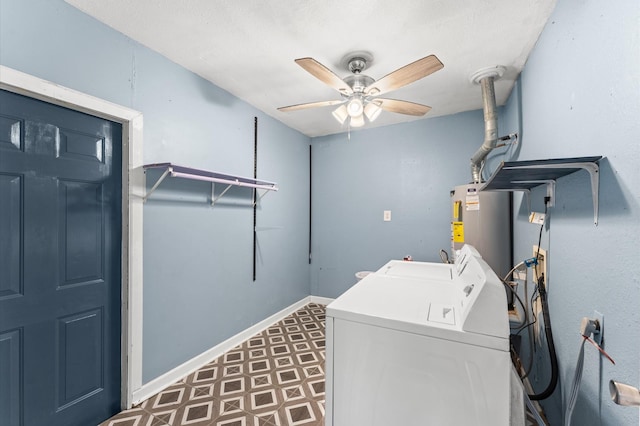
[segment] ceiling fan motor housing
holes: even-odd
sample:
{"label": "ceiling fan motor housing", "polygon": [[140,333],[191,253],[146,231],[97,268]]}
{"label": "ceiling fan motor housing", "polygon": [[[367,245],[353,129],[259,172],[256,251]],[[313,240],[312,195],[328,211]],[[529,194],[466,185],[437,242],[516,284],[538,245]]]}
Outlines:
{"label": "ceiling fan motor housing", "polygon": [[348,65],[349,71],[355,74],[359,74],[360,73],[366,68],[367,62],[365,58],[359,57],[354,57],[349,61]]}
{"label": "ceiling fan motor housing", "polygon": [[365,91],[363,90],[376,80],[366,75],[362,74],[353,74],[344,78],[344,82],[350,86],[355,93],[361,93]]}

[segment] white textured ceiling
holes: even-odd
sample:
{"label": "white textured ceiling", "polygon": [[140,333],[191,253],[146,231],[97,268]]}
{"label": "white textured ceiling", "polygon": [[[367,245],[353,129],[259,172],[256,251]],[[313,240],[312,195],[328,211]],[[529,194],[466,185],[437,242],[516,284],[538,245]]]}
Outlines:
{"label": "white textured ceiling", "polygon": [[[293,62],[295,58],[312,57],[342,77],[349,75],[342,58],[352,51],[369,51],[375,59],[363,73],[377,79],[411,62],[434,53],[444,65],[443,69],[405,87],[389,93],[387,97],[429,105],[433,108],[424,118],[440,116],[481,108],[481,90],[468,79],[477,70],[498,65],[506,67],[506,73],[495,84],[497,103],[504,103],[555,5],[555,0],[173,0],[64,0],[70,4],[199,75],[287,125],[311,137],[343,132],[347,129],[332,118],[331,107],[280,113],[278,107],[316,101],[340,99],[340,95]],[[385,112],[374,122],[365,126],[374,127],[423,118]]]}

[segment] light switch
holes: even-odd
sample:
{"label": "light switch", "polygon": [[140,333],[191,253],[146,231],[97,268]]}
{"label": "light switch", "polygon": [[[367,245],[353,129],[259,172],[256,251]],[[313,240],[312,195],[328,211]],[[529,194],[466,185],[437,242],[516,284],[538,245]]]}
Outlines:
{"label": "light switch", "polygon": [[391,221],[391,211],[389,210],[385,210],[383,213],[383,220],[386,221]]}

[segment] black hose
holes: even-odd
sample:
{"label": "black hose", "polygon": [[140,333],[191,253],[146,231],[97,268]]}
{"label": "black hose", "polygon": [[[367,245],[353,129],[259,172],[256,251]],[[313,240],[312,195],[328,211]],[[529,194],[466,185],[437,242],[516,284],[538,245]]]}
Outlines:
{"label": "black hose", "polygon": [[545,326],[545,335],[549,351],[551,366],[551,376],[550,381],[546,389],[539,393],[532,395],[528,395],[531,400],[542,400],[547,398],[552,395],[557,385],[558,379],[558,363],[552,334],[547,295],[544,283],[544,276],[542,273],[538,281],[538,288],[540,295]]}

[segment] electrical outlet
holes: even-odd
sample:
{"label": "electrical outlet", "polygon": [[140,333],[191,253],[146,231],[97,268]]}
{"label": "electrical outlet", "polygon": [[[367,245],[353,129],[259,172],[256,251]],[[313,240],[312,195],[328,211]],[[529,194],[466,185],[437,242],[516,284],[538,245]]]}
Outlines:
{"label": "electrical outlet", "polygon": [[545,214],[543,213],[536,212],[532,212],[529,217],[529,222],[534,224],[543,225],[544,223],[545,218]]}
{"label": "electrical outlet", "polygon": [[604,327],[604,315],[598,311],[594,311],[592,318],[598,321],[599,323],[599,333],[596,333],[593,335],[593,339],[598,345],[602,346],[603,333]]}
{"label": "electrical outlet", "polygon": [[538,275],[544,274],[544,279],[545,285],[548,281],[548,271],[547,269],[548,259],[546,250],[540,248],[534,244],[532,252],[532,258],[538,256],[538,265],[534,265],[532,269],[532,275],[535,283],[538,283]]}
{"label": "electrical outlet", "polygon": [[383,211],[383,221],[391,221],[391,212],[390,210],[387,210]]}

